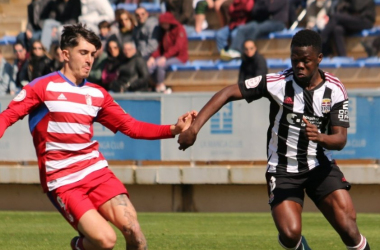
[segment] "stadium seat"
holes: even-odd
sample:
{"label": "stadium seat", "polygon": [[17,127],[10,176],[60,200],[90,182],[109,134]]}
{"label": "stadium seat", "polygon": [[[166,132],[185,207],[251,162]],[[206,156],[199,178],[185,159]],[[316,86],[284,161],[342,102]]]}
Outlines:
{"label": "stadium seat", "polygon": [[140,6],[145,8],[148,12],[149,13],[160,13],[162,12],[161,7],[159,4],[146,2],[142,2],[141,4],[140,2]]}
{"label": "stadium seat", "polygon": [[119,3],[118,5],[117,3],[116,9],[124,9],[130,12],[134,12],[136,10],[137,6],[137,4],[129,3]]}

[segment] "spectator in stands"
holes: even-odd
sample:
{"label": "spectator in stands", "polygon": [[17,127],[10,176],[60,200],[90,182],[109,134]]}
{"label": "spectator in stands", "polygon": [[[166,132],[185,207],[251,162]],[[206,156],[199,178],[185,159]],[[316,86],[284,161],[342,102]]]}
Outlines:
{"label": "spectator in stands", "polygon": [[336,8],[336,12],[329,17],[329,21],[322,32],[321,31],[321,35],[323,46],[323,54],[326,56],[332,53],[332,48],[330,42],[332,42],[335,46],[336,52],[338,56],[347,56],[345,44],[345,36],[359,32],[363,30],[372,28],[374,23],[376,19],[376,15],[375,6],[374,0],[340,0]]}
{"label": "spectator in stands", "polygon": [[64,62],[64,61],[61,48],[60,47],[58,44],[53,44],[51,47],[50,51],[52,51],[48,54],[50,54],[52,59],[51,62],[50,67],[52,71],[57,71],[62,69]]}
{"label": "spectator in stands", "polygon": [[255,77],[261,75],[266,75],[268,72],[267,64],[265,58],[258,52],[254,42],[253,40],[248,40],[246,41],[245,41],[243,49],[244,53],[242,55],[242,63],[240,67],[239,74],[239,81],[237,82],[243,82],[247,79]]}
{"label": "spectator in stands", "polygon": [[106,61],[105,62],[101,77],[101,83],[100,85],[104,87],[106,90],[110,90],[110,83],[117,79],[118,75],[118,70],[120,65],[123,60],[123,53],[121,53],[121,47],[117,39],[113,38],[111,38],[106,45],[107,57]]}
{"label": "spectator in stands", "polygon": [[230,17],[228,11],[230,5],[232,4],[233,0],[215,0],[214,7],[215,11],[217,15],[220,26],[220,27],[224,27],[225,26],[229,23],[230,19]]}
{"label": "spectator in stands", "polygon": [[330,14],[330,8],[335,5],[332,3],[338,1],[336,0],[314,0],[316,1],[311,1],[307,6],[306,21],[306,28],[309,29],[314,29],[317,31],[322,31],[327,23],[329,19],[328,15]]}
{"label": "spectator in stands", "polygon": [[104,46],[111,35],[111,24],[107,21],[103,20],[105,21],[101,21],[98,25],[99,33],[100,40]]}
{"label": "spectator in stands", "polygon": [[229,7],[229,13],[231,18],[229,24],[223,27],[216,32],[216,42],[218,51],[223,54],[227,48],[229,39],[234,39],[237,31],[238,26],[244,25],[248,21],[249,13],[251,12],[254,5],[254,0],[234,0],[232,4]]}
{"label": "spectator in stands", "polygon": [[207,29],[208,25],[208,23],[206,19],[206,13],[208,9],[213,9],[214,7],[214,1],[212,0],[193,0],[193,5],[195,13],[195,31],[196,33],[200,33],[203,30]]}
{"label": "spectator in stands", "polygon": [[135,10],[135,13],[138,25],[134,28],[133,33],[133,39],[137,47],[138,52],[139,51],[143,58],[147,60],[151,55],[157,48],[162,35],[162,31],[158,23],[158,19],[154,16],[150,16],[146,9],[142,7],[140,7]]}
{"label": "spectator in stands", "polygon": [[32,43],[32,50],[30,55],[28,67],[28,76],[29,80],[31,81],[41,76],[51,73],[52,71],[51,67],[52,61],[48,56],[47,52],[40,41],[38,40]]}
{"label": "spectator in stands", "polygon": [[252,10],[251,17],[253,20],[244,25],[239,26],[237,29],[236,34],[232,42],[229,51],[221,51],[221,58],[225,60],[229,60],[235,58],[239,58],[241,55],[241,50],[243,46],[244,41],[249,39],[255,41],[259,38],[267,35],[272,32],[283,30],[286,26],[288,18],[288,1],[278,0],[255,0],[255,5]]}
{"label": "spectator in stands", "polygon": [[42,29],[43,25],[43,21],[40,17],[43,10],[47,4],[50,0],[32,0],[30,4],[28,4],[27,9],[27,15],[28,21],[27,25],[26,30],[25,32],[21,32],[17,37],[17,42],[22,42],[25,47],[28,51],[30,51],[31,45],[35,40],[40,40],[41,38]]}
{"label": "spectator in stands", "polygon": [[289,1],[288,14],[288,22],[289,27],[296,21],[298,17],[299,9],[302,8],[306,7],[306,4],[307,0],[287,0],[288,3]]}
{"label": "spectator in stands", "polygon": [[0,47],[0,96],[5,96],[3,95],[9,94],[13,95],[15,94],[17,90],[13,77],[13,71],[12,67],[5,59],[2,55],[2,52]]}
{"label": "spectator in stands", "polygon": [[134,29],[136,25],[136,21],[133,15],[126,10],[122,9],[116,12],[116,20],[115,18],[117,25],[117,32],[109,37],[113,40],[117,39],[119,44],[123,44],[125,43],[133,40],[132,34]]}
{"label": "spectator in stands", "polygon": [[99,34],[99,32],[98,25],[100,21],[106,21],[110,22],[114,21],[115,17],[115,14],[113,9],[109,1],[107,0],[80,0],[81,4],[81,14],[79,17],[79,22],[86,24],[86,26],[97,34]]}
{"label": "spectator in stands", "polygon": [[117,79],[111,83],[110,90],[117,93],[129,92],[140,91],[147,91],[149,86],[149,77],[150,77],[146,62],[137,52],[135,43],[131,41],[124,44],[123,47],[124,59],[121,64],[118,70],[119,73]]}
{"label": "spectator in stands", "polygon": [[16,57],[14,61],[13,70],[13,79],[15,79],[15,83],[16,85],[17,91],[21,90],[21,88],[28,84],[30,80],[29,81],[28,72],[28,66],[29,54],[26,50],[23,44],[21,43],[16,42],[13,46]]}
{"label": "spectator in stands", "polygon": [[81,4],[80,0],[51,0],[46,6],[41,14],[41,19],[45,20],[44,21],[41,37],[41,41],[48,52],[53,41],[59,41],[61,32],[63,25],[68,24],[73,24],[78,23],[78,19],[81,13]]}
{"label": "spectator in stands", "polygon": [[171,89],[166,87],[164,82],[166,71],[171,65],[175,64],[179,64],[186,63],[188,59],[188,42],[186,32],[183,26],[177,21],[172,13],[167,12],[160,15],[159,20],[159,25],[164,29],[164,34],[162,39],[156,51],[152,53],[151,57],[148,59],[147,63],[149,70],[150,74],[154,75],[155,88],[156,92],[171,94]]}
{"label": "spectator in stands", "polygon": [[172,13],[177,21],[181,24],[182,24],[186,31],[187,35],[194,34],[195,32],[194,23],[195,25],[194,15],[193,0],[165,0],[165,3],[166,11]]}
{"label": "spectator in stands", "polygon": [[103,86],[102,83],[102,72],[104,68],[105,70],[105,66],[107,59],[107,53],[104,52],[104,47],[106,47],[106,44],[102,44],[102,45],[97,51],[94,56],[94,60],[93,65],[91,69],[90,73],[87,79],[90,82]]}

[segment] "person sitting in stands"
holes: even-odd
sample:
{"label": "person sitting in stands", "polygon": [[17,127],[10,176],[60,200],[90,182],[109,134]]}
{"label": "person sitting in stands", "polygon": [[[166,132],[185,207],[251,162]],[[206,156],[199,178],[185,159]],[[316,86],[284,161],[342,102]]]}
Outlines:
{"label": "person sitting in stands", "polygon": [[2,51],[0,47],[0,96],[5,96],[3,95],[9,94],[13,95],[15,94],[17,90],[13,77],[13,71],[12,67],[5,59],[2,54]]}
{"label": "person sitting in stands", "polygon": [[261,75],[266,75],[268,72],[267,64],[265,58],[258,52],[255,44],[253,40],[247,40],[244,44],[243,49],[244,53],[242,55],[242,63],[239,70],[239,82],[245,81],[247,79],[255,77]]}
{"label": "person sitting in stands", "polygon": [[121,53],[121,47],[117,39],[110,39],[106,45],[107,57],[105,61],[104,67],[102,71],[101,78],[101,84],[99,84],[107,90],[110,90],[110,83],[117,79],[118,75],[118,70],[120,65],[123,60],[123,53]]}
{"label": "person sitting in stands", "polygon": [[161,27],[165,31],[163,37],[156,51],[152,53],[151,57],[148,59],[147,64],[149,69],[149,73],[154,76],[155,88],[156,92],[165,93],[169,94],[173,91],[169,88],[167,88],[164,82],[166,71],[171,65],[175,64],[179,64],[186,63],[188,59],[188,42],[185,29],[175,18],[173,14],[169,12],[160,15],[159,19],[159,23]]}
{"label": "person sitting in stands", "polygon": [[43,46],[41,42],[42,41],[36,40],[38,41],[33,42],[31,55],[29,61],[28,69],[29,81],[31,81],[39,77],[43,76],[52,72],[51,66],[52,62],[52,60],[47,56],[47,52]]}
{"label": "person sitting in stands", "polygon": [[119,73],[117,79],[111,83],[110,90],[117,93],[129,92],[140,91],[148,91],[149,83],[149,72],[145,60],[137,53],[136,46],[134,42],[128,42],[123,45],[124,58],[118,70]]}

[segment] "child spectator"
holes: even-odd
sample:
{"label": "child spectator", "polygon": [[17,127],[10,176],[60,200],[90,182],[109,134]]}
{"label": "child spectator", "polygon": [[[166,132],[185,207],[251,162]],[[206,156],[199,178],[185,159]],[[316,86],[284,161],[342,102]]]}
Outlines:
{"label": "child spectator", "polygon": [[111,26],[109,22],[104,20],[98,24],[99,34],[99,36],[103,45],[105,45],[106,42],[111,35]]}

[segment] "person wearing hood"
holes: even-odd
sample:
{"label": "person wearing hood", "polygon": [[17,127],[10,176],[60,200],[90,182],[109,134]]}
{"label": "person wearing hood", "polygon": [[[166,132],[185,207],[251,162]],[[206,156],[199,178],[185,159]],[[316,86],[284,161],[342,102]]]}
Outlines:
{"label": "person wearing hood", "polygon": [[166,71],[171,65],[178,64],[182,64],[188,62],[188,42],[186,32],[183,26],[177,21],[172,13],[167,12],[160,15],[159,19],[159,23],[161,27],[164,31],[163,37],[158,46],[157,50],[153,52],[147,63],[149,69],[149,73],[154,76],[155,88],[156,92],[165,93],[171,93],[171,89],[166,87],[164,82]]}
{"label": "person wearing hood", "polygon": [[266,61],[264,57],[258,52],[254,42],[253,40],[246,40],[244,43],[243,49],[244,53],[242,55],[242,63],[240,67],[239,74],[239,81],[237,82],[243,82],[247,79],[249,79],[260,75],[264,75],[268,74],[268,70]]}
{"label": "person wearing hood", "polygon": [[118,70],[119,73],[117,78],[112,82],[110,86],[110,90],[116,93],[130,92],[139,91],[147,91],[149,84],[149,74],[147,66],[145,61],[142,57],[137,51],[135,43],[131,41],[124,44],[123,47],[124,58]]}

